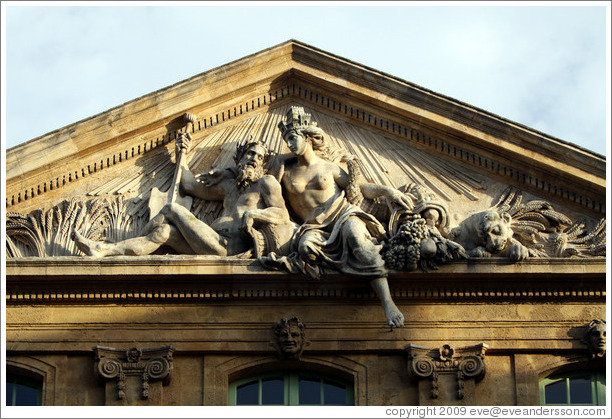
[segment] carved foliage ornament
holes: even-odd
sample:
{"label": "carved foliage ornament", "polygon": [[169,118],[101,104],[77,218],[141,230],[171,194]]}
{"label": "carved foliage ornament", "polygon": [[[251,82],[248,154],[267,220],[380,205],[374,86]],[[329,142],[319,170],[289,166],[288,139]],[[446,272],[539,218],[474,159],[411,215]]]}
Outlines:
{"label": "carved foliage ornament", "polygon": [[143,400],[149,398],[149,381],[161,381],[166,386],[170,381],[173,368],[172,359],[173,348],[170,346],[146,349],[132,348],[124,350],[106,347],[97,346],[93,348],[95,352],[95,370],[98,376],[103,380],[116,380],[117,397],[121,400],[125,399],[127,387],[126,376],[141,376],[141,388],[140,395]]}
{"label": "carved foliage ornament", "polygon": [[431,398],[437,399],[440,395],[439,384],[439,378],[441,374],[452,375],[456,375],[457,391],[456,395],[458,399],[463,399],[465,395],[464,390],[464,381],[467,379],[474,379],[478,381],[483,378],[486,372],[485,352],[488,346],[482,342],[481,344],[456,350],[447,344],[439,348],[432,350],[415,345],[410,344],[405,347],[408,354],[408,370],[418,379],[429,379],[431,382]]}
{"label": "carved foliage ornament", "polygon": [[392,222],[396,227],[393,231],[391,238],[383,244],[381,252],[387,268],[402,271],[410,271],[420,268],[424,271],[431,269],[438,269],[438,265],[457,260],[465,259],[467,256],[462,246],[457,243],[443,237],[438,229],[428,224],[428,220],[417,214],[405,213],[395,213],[392,217]]}

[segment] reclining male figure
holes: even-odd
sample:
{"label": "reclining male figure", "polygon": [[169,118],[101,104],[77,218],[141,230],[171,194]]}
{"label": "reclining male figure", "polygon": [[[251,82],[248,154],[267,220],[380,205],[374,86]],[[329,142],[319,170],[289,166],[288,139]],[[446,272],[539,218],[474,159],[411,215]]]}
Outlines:
{"label": "reclining male figure", "polygon": [[[238,255],[251,250],[254,245],[247,232],[256,223],[269,223],[292,227],[279,184],[275,177],[265,174],[265,165],[269,154],[265,144],[248,140],[238,146],[234,158],[237,166],[195,176],[184,163],[180,184],[185,193],[206,200],[224,201],[221,215],[209,225],[195,217],[188,209],[177,203],[166,204],[159,213],[147,223],[141,236],[124,240],[116,243],[96,242],[83,237],[78,231],[73,230],[71,237],[81,251],[87,255],[98,257],[117,255],[150,255],[163,245],[168,246],[180,254],[188,254],[230,256]],[[177,152],[182,148],[186,154],[189,150],[191,141],[189,134],[182,133],[176,141]]]}

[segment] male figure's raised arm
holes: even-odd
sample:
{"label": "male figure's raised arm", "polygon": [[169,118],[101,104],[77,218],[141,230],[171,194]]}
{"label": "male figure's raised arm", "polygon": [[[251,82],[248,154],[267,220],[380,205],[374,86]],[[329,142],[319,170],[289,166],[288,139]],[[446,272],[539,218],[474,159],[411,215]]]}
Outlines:
{"label": "male figure's raised arm", "polygon": [[[183,162],[180,184],[184,193],[206,200],[215,200],[213,201],[223,200],[225,193],[222,180],[230,176],[222,171],[212,171],[206,174],[201,175],[197,177],[191,172],[185,160]],[[182,149],[184,153],[188,153],[191,145],[191,136],[187,133],[180,133],[178,137],[175,141],[176,150]]]}

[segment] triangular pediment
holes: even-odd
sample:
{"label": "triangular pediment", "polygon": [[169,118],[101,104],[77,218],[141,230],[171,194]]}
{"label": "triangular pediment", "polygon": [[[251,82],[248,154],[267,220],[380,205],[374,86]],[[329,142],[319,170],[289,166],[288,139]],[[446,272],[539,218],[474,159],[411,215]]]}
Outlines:
{"label": "triangular pediment", "polygon": [[[469,214],[490,208],[509,186],[520,190],[526,200],[545,200],[574,221],[585,219],[593,227],[605,214],[605,157],[399,79],[295,41],[288,42],[196,76],[23,144],[7,151],[7,211],[24,214],[38,209],[46,210],[70,199],[81,201],[101,199],[117,202],[117,220],[131,220],[120,229],[128,236],[136,233],[148,219],[148,201],[151,188],[168,189],[174,169],[174,137],[183,127],[182,116],[188,112],[196,117],[191,130],[195,142],[187,160],[192,171],[200,172],[232,165],[236,144],[250,135],[265,142],[276,153],[287,152],[277,126],[291,106],[302,106],[326,133],[332,146],[357,157],[364,177],[369,181],[398,188],[411,183],[426,186],[449,210],[449,225],[457,224]],[[208,222],[219,213],[221,203],[195,200],[191,211],[199,218]]]}

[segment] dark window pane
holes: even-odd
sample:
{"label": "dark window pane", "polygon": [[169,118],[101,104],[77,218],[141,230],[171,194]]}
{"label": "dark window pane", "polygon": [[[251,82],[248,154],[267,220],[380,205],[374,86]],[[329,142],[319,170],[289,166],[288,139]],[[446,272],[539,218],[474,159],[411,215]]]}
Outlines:
{"label": "dark window pane", "polygon": [[283,379],[279,377],[274,378],[262,380],[262,405],[284,405],[284,386]]}
{"label": "dark window pane", "polygon": [[590,377],[581,377],[577,378],[570,378],[570,403],[575,404],[589,404],[593,402],[592,398],[591,387],[591,382]]}
{"label": "dark window pane", "polygon": [[7,406],[11,406],[13,402],[13,383],[11,382],[7,382],[6,385],[6,402]]}
{"label": "dark window pane", "polygon": [[321,405],[320,394],[320,379],[315,379],[300,377],[299,380],[299,405]]}
{"label": "dark window pane", "polygon": [[568,404],[567,398],[566,383],[565,379],[549,384],[545,386],[545,400],[546,404]]}
{"label": "dark window pane", "polygon": [[258,381],[252,381],[254,382],[247,383],[237,387],[236,405],[258,405],[259,401],[258,397],[259,383]]}
{"label": "dark window pane", "polygon": [[346,405],[346,391],[345,386],[337,385],[326,382],[324,382],[324,405]]}
{"label": "dark window pane", "polygon": [[39,405],[38,396],[39,392],[38,388],[35,388],[21,384],[16,384],[16,397],[15,406],[34,406]]}

